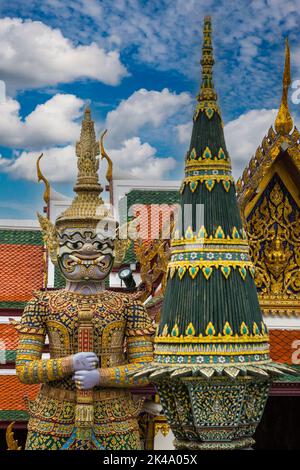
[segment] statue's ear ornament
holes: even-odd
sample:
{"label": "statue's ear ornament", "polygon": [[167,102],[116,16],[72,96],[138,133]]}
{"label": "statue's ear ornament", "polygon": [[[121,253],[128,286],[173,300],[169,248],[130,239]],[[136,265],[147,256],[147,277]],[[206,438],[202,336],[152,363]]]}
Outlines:
{"label": "statue's ear ornament", "polygon": [[43,156],[43,153],[38,157],[36,165],[38,181],[43,181],[45,188],[43,198],[46,204],[47,211],[47,215],[48,216],[44,217],[37,213],[38,218],[42,231],[43,236],[43,240],[49,252],[50,257],[53,263],[57,265],[58,240],[57,235],[57,231],[55,227],[49,218],[50,189],[50,185],[48,181],[42,173],[40,167],[40,161]]}
{"label": "statue's ear ornament", "polygon": [[[114,263],[114,267],[119,267],[122,263],[125,257],[126,253],[130,246],[131,242],[131,241],[128,236],[128,224],[124,224],[121,228],[119,227],[117,231],[116,237],[114,241],[114,257],[115,255]],[[122,233],[122,239],[120,236]],[[125,233],[125,237],[124,239],[124,235]]]}
{"label": "statue's ear ornament", "polygon": [[57,264],[58,242],[58,236],[57,231],[54,225],[50,220],[48,217],[44,217],[37,213],[38,218],[42,231],[43,236],[43,240],[49,251],[49,253],[51,260],[54,264]]}

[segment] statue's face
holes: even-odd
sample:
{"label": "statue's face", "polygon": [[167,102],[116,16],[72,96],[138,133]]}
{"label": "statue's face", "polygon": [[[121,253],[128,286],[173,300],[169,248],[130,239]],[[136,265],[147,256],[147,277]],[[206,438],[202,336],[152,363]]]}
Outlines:
{"label": "statue's face", "polygon": [[67,229],[58,234],[59,247],[58,250],[58,265],[62,273],[67,280],[76,282],[81,281],[100,281],[106,278],[109,274],[112,268],[114,260],[114,242],[112,238],[107,238],[107,233],[102,235],[101,232],[90,229]]}

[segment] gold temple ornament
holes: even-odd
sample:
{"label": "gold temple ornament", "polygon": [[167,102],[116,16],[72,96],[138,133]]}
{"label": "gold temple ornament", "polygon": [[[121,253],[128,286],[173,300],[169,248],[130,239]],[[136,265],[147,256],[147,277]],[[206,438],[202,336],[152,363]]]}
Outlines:
{"label": "gold temple ornament", "polygon": [[[258,289],[261,308],[265,316],[300,316],[299,239],[300,204],[299,191],[300,160],[299,131],[293,124],[288,105],[288,90],[291,82],[290,71],[290,50],[286,39],[285,52],[285,62],[282,83],[282,97],[280,107],[275,121],[275,125],[269,129],[268,134],[263,140],[237,183],[237,190],[238,200],[248,237],[250,248],[250,255],[255,267],[255,281]],[[291,172],[291,163],[295,168]]]}

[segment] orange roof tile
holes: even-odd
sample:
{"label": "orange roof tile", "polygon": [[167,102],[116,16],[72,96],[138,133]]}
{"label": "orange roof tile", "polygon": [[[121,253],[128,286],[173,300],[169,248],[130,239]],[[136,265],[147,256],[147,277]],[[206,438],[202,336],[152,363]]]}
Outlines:
{"label": "orange roof tile", "polygon": [[140,209],[140,205],[132,205],[133,209],[134,218],[138,218],[139,222],[136,229],[139,235],[144,241],[144,243],[151,240],[161,238],[161,234],[162,230],[167,231],[167,237],[169,237],[170,225],[170,218],[172,213],[173,215],[176,208],[176,204],[164,204],[160,205],[156,204],[148,205],[143,205]]}
{"label": "orange roof tile", "polygon": [[36,245],[24,245],[2,244],[0,252],[0,302],[28,301],[32,295],[32,291],[42,288],[43,284],[43,247]]}
{"label": "orange roof tile", "polygon": [[5,347],[5,350],[16,350],[18,345],[18,339],[19,335],[17,331],[13,325],[7,324],[0,324],[0,341],[1,345],[0,348],[2,351]]}
{"label": "orange roof tile", "polygon": [[25,410],[27,409],[25,401],[25,397],[27,397],[31,400],[35,398],[39,390],[40,386],[39,384],[24,384],[20,382],[17,376],[13,375],[0,375],[0,410]]}
{"label": "orange roof tile", "polygon": [[269,331],[270,339],[270,352],[271,358],[275,361],[283,363],[292,364],[300,364],[300,330],[286,330],[272,329]]}

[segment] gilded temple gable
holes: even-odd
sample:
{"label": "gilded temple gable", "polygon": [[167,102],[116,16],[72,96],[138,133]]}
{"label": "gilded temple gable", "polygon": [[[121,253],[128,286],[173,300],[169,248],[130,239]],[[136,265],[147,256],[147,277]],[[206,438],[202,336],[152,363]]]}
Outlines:
{"label": "gilded temple gable", "polygon": [[298,175],[300,171],[300,135],[298,129],[293,123],[288,104],[288,90],[291,82],[290,73],[290,52],[288,42],[286,42],[285,58],[285,62],[282,83],[282,96],[280,105],[274,125],[270,127],[267,134],[251,159],[248,165],[244,170],[236,185],[238,201],[243,215],[247,206],[261,190],[265,185],[266,180],[270,180],[274,171],[274,166],[278,163],[287,168],[287,172],[292,178],[295,170]]}
{"label": "gilded temple gable", "polygon": [[292,316],[300,314],[300,200],[299,192],[300,182],[300,135],[298,129],[294,126],[288,107],[287,93],[290,82],[290,67],[289,48],[287,42],[283,82],[283,89],[280,107],[275,122],[274,128],[271,127],[237,183],[237,194],[241,212],[250,245],[250,255],[255,267],[255,280],[259,295],[260,305],[265,315],[282,316]]}

